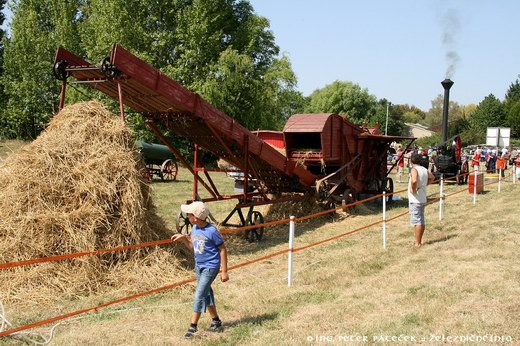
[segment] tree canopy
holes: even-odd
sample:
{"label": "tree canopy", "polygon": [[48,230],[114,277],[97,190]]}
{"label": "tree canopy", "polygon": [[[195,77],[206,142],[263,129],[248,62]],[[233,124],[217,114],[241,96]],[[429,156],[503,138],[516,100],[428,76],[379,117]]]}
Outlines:
{"label": "tree canopy", "polygon": [[[248,0],[85,0],[16,0],[11,3],[12,17],[9,37],[0,31],[0,138],[34,138],[46,125],[49,119],[57,110],[60,83],[54,79],[52,72],[54,56],[57,47],[62,46],[94,63],[100,62],[108,54],[113,43],[118,43],[196,93],[250,129],[280,129],[291,114],[298,112],[333,112],[344,116],[354,123],[374,126],[378,122],[383,132],[388,124],[388,135],[406,135],[405,122],[418,122],[431,127],[441,126],[443,101],[441,94],[432,101],[432,107],[426,112],[410,105],[394,105],[384,98],[378,99],[365,88],[349,81],[337,81],[318,89],[305,99],[296,89],[297,79],[287,56],[281,56],[268,20],[256,14]],[[520,136],[520,83],[517,78],[510,86],[502,102],[492,95],[485,98],[473,111],[450,100],[449,119],[449,130],[451,134],[463,131],[473,141],[482,140],[487,126],[510,126],[513,136]],[[86,99],[99,98],[116,109],[116,102],[89,88],[78,86],[67,90],[67,102],[71,103]],[[140,116],[128,112],[129,123],[139,136],[150,136]],[[0,10],[4,8],[7,0],[0,0]],[[5,20],[4,15],[0,12],[0,25]]]}
{"label": "tree canopy", "polygon": [[[336,81],[320,89],[315,90],[307,99],[304,111],[308,113],[335,113],[344,116],[350,121],[356,124],[360,125],[364,123],[372,128],[378,123],[383,134],[387,128],[387,135],[408,135],[408,131],[404,123],[402,106],[398,105],[394,105],[384,98],[379,100],[373,95],[369,93],[368,89],[362,88],[357,84],[347,81]],[[388,125],[387,122],[387,110],[388,112]]]}
{"label": "tree canopy", "polygon": [[[6,34],[4,30],[0,28],[0,79],[4,72],[4,42]],[[5,109],[7,102],[7,96],[5,95],[3,83],[0,83],[0,109]],[[6,18],[3,12],[7,0],[0,0],[0,26],[3,25]],[[8,125],[5,122],[6,119],[0,115],[0,128],[4,128]],[[1,137],[1,130],[0,135]]]}
{"label": "tree canopy", "polygon": [[334,113],[345,116],[354,123],[359,124],[366,122],[375,114],[376,97],[370,94],[366,88],[362,88],[357,84],[346,81],[334,81],[334,82],[322,88],[315,90],[308,98],[307,104],[305,108],[305,112],[314,113]]}
{"label": "tree canopy", "polygon": [[[62,46],[94,63],[100,62],[109,52],[113,43],[118,43],[193,91],[199,93],[210,102],[251,129],[261,128],[272,129],[279,128],[290,113],[302,107],[303,98],[296,88],[296,79],[288,58],[280,55],[267,18],[256,15],[249,1],[242,0],[114,0],[109,2],[98,0],[22,0],[13,3],[13,14],[10,37],[5,40],[5,72],[1,78],[8,98],[7,108],[0,118],[7,125],[0,130],[4,137],[34,138],[43,128],[51,115],[57,111],[59,84],[52,75],[52,65],[56,48]],[[78,91],[69,88],[66,102],[75,102],[81,99],[103,98],[87,88],[82,88]],[[129,116],[130,125],[139,131],[143,129],[141,117]]]}
{"label": "tree canopy", "polygon": [[507,114],[506,115],[507,124],[511,129],[511,135],[515,137],[520,137],[520,83],[517,78],[516,81],[511,84],[506,93],[504,101],[504,107]]}

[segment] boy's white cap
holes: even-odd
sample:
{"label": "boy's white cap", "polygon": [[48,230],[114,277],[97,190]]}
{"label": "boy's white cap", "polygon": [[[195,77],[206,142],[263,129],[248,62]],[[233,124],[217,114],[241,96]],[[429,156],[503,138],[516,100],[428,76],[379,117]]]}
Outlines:
{"label": "boy's white cap", "polygon": [[209,214],[209,210],[206,207],[203,202],[197,201],[196,201],[189,204],[185,204],[181,205],[181,211],[187,214],[192,214],[197,217],[197,218],[205,221]]}

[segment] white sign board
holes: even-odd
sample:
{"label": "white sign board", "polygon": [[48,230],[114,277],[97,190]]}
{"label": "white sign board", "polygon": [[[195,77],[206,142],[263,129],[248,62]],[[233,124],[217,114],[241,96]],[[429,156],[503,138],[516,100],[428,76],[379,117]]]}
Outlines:
{"label": "white sign board", "polygon": [[510,128],[496,127],[487,127],[486,145],[493,146],[504,147],[508,147],[510,143]]}

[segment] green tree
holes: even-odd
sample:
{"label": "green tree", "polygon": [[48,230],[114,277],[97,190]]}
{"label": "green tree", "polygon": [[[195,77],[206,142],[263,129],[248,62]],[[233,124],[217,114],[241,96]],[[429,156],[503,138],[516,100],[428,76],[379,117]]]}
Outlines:
{"label": "green tree", "polygon": [[7,125],[5,131],[8,137],[34,138],[46,124],[49,118],[57,109],[58,84],[52,75],[52,63],[56,47],[63,46],[73,49],[78,48],[76,27],[77,19],[77,5],[75,1],[69,0],[58,1],[44,0],[14,2],[13,17],[11,25],[11,38],[5,42],[3,83],[8,99],[6,114]]}
{"label": "green tree", "polygon": [[514,103],[510,104],[509,107],[507,115],[507,121],[508,125],[511,129],[511,137],[520,137],[520,100],[519,100]]}
{"label": "green tree", "polygon": [[[11,135],[27,138],[37,134],[56,110],[59,88],[59,83],[54,80],[51,71],[55,49],[60,45],[94,63],[98,63],[105,57],[113,43],[118,43],[147,62],[152,64],[188,88],[203,95],[248,126],[273,128],[280,127],[286,117],[294,110],[302,107],[303,98],[295,89],[296,79],[288,59],[278,57],[279,51],[267,19],[256,15],[250,3],[244,0],[114,0],[109,2],[97,0],[69,0],[58,2],[51,0],[26,0],[13,3],[12,37],[6,49],[6,72],[2,80],[10,97],[6,119]],[[105,98],[88,87],[78,86],[67,90],[67,103],[86,98]],[[139,133],[146,135],[142,117],[129,113],[129,124]],[[241,84],[232,85],[222,77],[227,76]],[[109,104],[117,111],[116,103],[109,99]],[[220,91],[218,83],[223,85]]]}
{"label": "green tree", "polygon": [[[374,113],[368,121],[368,126],[375,126],[376,123],[379,123],[382,135],[385,133],[385,127],[387,130],[387,134],[396,136],[401,135],[407,135],[408,129],[404,123],[403,114],[400,106],[389,103],[389,101],[383,98],[383,99],[378,100],[374,109]],[[386,125],[387,105],[388,107],[388,126]]]}
{"label": "green tree", "polygon": [[255,65],[249,56],[241,54],[234,50],[228,49],[222,53],[221,58],[211,69],[210,73],[204,84],[202,93],[205,98],[227,114],[232,116],[242,124],[251,129],[274,129],[282,127],[282,120],[292,113],[294,105],[298,106],[298,93],[294,90],[296,78],[287,59],[275,60],[265,74],[262,80],[249,77],[255,74]]}
{"label": "green tree", "polygon": [[518,79],[513,83],[512,82],[506,93],[504,101],[504,107],[507,114],[506,116],[507,124],[511,129],[512,133],[511,132],[512,137],[520,137],[520,83]]}
{"label": "green tree", "polygon": [[518,79],[515,82],[511,83],[511,84],[508,89],[505,96],[504,103],[507,109],[512,106],[518,101],[520,101],[520,83]]}
{"label": "green tree", "polygon": [[487,127],[497,127],[506,125],[506,113],[504,109],[504,106],[501,101],[496,98],[493,94],[490,94],[481,101],[475,110],[468,119],[469,121],[470,130],[475,133],[476,138],[474,139],[479,141],[477,142],[483,143],[485,139]]}
{"label": "green tree", "polygon": [[[441,127],[443,119],[444,97],[440,93],[435,99],[431,101],[431,108],[426,112],[424,120],[422,124],[431,128]],[[450,100],[448,108],[448,124],[457,120],[464,116],[464,111],[463,107],[456,102]]]}
{"label": "green tree", "polygon": [[431,136],[419,138],[415,143],[416,144],[420,147],[425,148],[438,146],[441,142],[442,141],[441,134],[440,132],[436,132],[431,135]]}
{"label": "green tree", "polygon": [[[5,109],[7,104],[7,96],[4,91],[3,83],[0,82],[0,133],[0,138],[5,136],[4,131],[7,127],[6,117],[5,113]],[[7,39],[6,32],[2,29],[0,29],[0,81],[4,73],[4,43]],[[3,12],[6,4],[6,0],[0,0],[0,26],[2,26],[6,18]]]}
{"label": "green tree", "polygon": [[402,114],[403,119],[405,122],[412,123],[422,123],[425,118],[426,114],[426,113],[417,107],[412,105],[412,106],[406,104],[402,105],[399,105],[399,108]]}
{"label": "green tree", "polygon": [[320,89],[315,90],[308,98],[305,111],[312,113],[335,113],[345,116],[354,123],[359,124],[370,121],[375,114],[376,102],[376,97],[370,94],[366,88],[362,89],[358,84],[346,81],[334,81],[334,82]]}
{"label": "green tree", "polygon": [[143,58],[149,58],[143,53],[149,51],[150,46],[146,40],[144,21],[142,17],[145,13],[145,7],[148,1],[130,0],[113,0],[109,1],[95,0],[88,0],[80,6],[81,20],[80,30],[81,44],[81,50],[75,54],[85,54],[91,62],[98,63],[106,57],[114,43],[118,43]]}

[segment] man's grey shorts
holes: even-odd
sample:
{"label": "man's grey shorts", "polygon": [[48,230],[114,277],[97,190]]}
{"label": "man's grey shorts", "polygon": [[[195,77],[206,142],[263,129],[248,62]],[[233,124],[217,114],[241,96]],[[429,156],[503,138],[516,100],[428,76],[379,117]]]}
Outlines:
{"label": "man's grey shorts", "polygon": [[425,225],[425,219],[424,214],[425,204],[421,203],[410,203],[409,205],[410,223],[412,226],[419,225]]}

